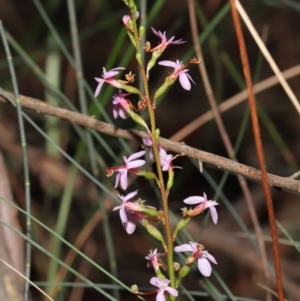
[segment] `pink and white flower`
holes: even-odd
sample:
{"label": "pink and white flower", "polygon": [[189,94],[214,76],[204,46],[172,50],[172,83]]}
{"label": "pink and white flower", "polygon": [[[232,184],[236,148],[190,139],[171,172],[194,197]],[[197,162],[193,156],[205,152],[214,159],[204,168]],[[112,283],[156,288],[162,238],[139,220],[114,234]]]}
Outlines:
{"label": "pink and white flower", "polygon": [[174,36],[168,40],[167,41],[166,32],[162,33],[161,31],[156,31],[152,26],[151,28],[154,34],[161,38],[161,43],[157,46],[156,47],[151,49],[150,51],[152,52],[158,50],[161,52],[163,52],[168,45],[172,44],[176,45],[185,43],[187,41],[182,41],[182,39],[174,41],[175,36]]}
{"label": "pink and white flower", "polygon": [[157,253],[157,249],[153,250],[155,251],[150,250],[150,252],[145,258],[149,261],[147,265],[148,268],[153,267],[156,272],[158,270],[160,265],[158,257],[164,256],[166,254],[164,253]]}
{"label": "pink and white flower", "polygon": [[113,69],[109,71],[105,71],[107,70],[103,67],[103,72],[102,77],[104,78],[96,78],[95,76],[95,79],[98,83],[98,85],[95,91],[95,96],[96,98],[99,94],[104,83],[104,82],[107,83],[112,86],[118,88],[122,88],[122,86],[119,82],[119,81],[113,78],[113,77],[119,73],[120,72],[116,70],[122,70],[126,68],[122,67],[118,67]]}
{"label": "pink and white flower", "polygon": [[129,103],[127,102],[129,101],[124,98],[129,94],[124,94],[119,90],[118,94],[113,96],[113,106],[114,104],[113,111],[113,115],[115,119],[119,116],[121,118],[125,119],[129,117],[128,113],[126,111],[130,109]]}
{"label": "pink and white flower", "polygon": [[176,80],[179,75],[179,80],[181,85],[185,90],[189,90],[191,89],[191,85],[190,81],[195,84],[195,83],[191,77],[187,72],[190,70],[186,69],[183,69],[184,66],[183,63],[178,60],[176,60],[176,62],[165,60],[166,61],[161,61],[157,64],[169,67],[173,67],[175,69],[173,73],[172,74],[174,80]]}
{"label": "pink and white flower", "polygon": [[203,245],[194,242],[190,242],[187,244],[183,244],[174,248],[175,252],[192,252],[192,255],[191,255],[194,259],[198,261],[198,268],[201,274],[202,274],[206,277],[208,277],[211,275],[212,269],[210,262],[217,264],[216,260],[215,259],[212,255],[208,253],[208,251],[203,250]]}
{"label": "pink and white flower", "polygon": [[153,277],[150,279],[150,283],[153,285],[158,287],[158,289],[156,292],[158,293],[156,297],[156,301],[164,301],[166,300],[165,295],[166,292],[173,296],[177,297],[178,295],[178,291],[175,289],[169,286],[170,280],[166,279],[160,279],[157,277]]}
{"label": "pink and white flower", "polygon": [[190,205],[199,204],[193,210],[189,211],[189,216],[194,216],[202,212],[207,209],[210,209],[211,216],[214,223],[215,224],[217,224],[218,218],[217,210],[216,210],[215,206],[219,204],[216,201],[212,200],[207,200],[207,196],[204,192],[203,197],[199,196],[192,196],[187,198],[183,200],[183,202]]}
{"label": "pink and white flower", "polygon": [[120,184],[123,189],[126,190],[128,185],[127,174],[128,172],[135,173],[138,171],[137,168],[140,167],[145,164],[145,160],[140,160],[142,159],[136,160],[136,159],[144,155],[146,151],[142,151],[135,153],[128,157],[123,156],[125,164],[124,166],[115,167],[110,169],[118,172],[115,183],[115,188]]}
{"label": "pink and white flower", "polygon": [[173,159],[173,155],[171,154],[167,154],[166,150],[161,147],[160,147],[159,151],[159,155],[160,161],[162,168],[163,171],[168,171],[171,166],[172,168],[172,164],[171,163]]}
{"label": "pink and white flower", "polygon": [[144,215],[138,211],[142,210],[141,206],[138,203],[134,202],[128,202],[130,199],[137,195],[137,191],[135,191],[123,196],[118,194],[118,197],[122,200],[122,204],[113,208],[113,211],[118,210],[119,210],[119,213],[122,224],[128,234],[132,234],[136,228],[136,224],[138,220],[143,219]]}

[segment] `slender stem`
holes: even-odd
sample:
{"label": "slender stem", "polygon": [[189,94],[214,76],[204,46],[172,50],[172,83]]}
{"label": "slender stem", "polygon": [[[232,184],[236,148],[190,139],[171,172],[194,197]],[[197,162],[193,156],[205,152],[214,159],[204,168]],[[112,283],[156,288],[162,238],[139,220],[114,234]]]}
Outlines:
{"label": "slender stem", "polygon": [[[233,146],[231,142],[220,112],[218,108],[216,99],[212,88],[210,82],[205,64],[205,60],[202,51],[201,43],[199,42],[197,37],[199,36],[197,24],[196,20],[195,5],[195,0],[188,0],[189,15],[190,15],[191,30],[193,38],[195,51],[198,58],[202,57],[202,64],[199,65],[199,70],[202,77],[205,91],[209,102],[222,140],[229,157],[236,161],[237,160]],[[245,199],[256,234],[261,256],[261,258],[267,285],[270,281],[270,276],[267,259],[266,248],[262,236],[262,231],[259,222],[258,217],[256,213],[252,196],[248,185],[245,179],[241,176],[237,174],[237,178]],[[267,292],[267,299],[265,300],[271,301],[271,295]]]}
{"label": "slender stem", "polygon": [[26,242],[26,256],[25,273],[26,279],[29,279],[25,283],[24,299],[27,301],[28,299],[30,282],[29,282],[31,274],[31,249],[32,249],[30,241],[31,239],[31,208],[30,185],[30,181],[28,161],[26,137],[25,133],[23,115],[22,109],[16,76],[16,75],[12,61],[12,58],[9,46],[7,40],[3,25],[0,19],[0,32],[6,55],[12,80],[13,87],[16,105],[16,108],[19,126],[20,138],[21,142],[24,171],[25,200],[26,204],[26,213],[28,214],[26,217],[26,238],[28,239]]}
{"label": "slender stem", "polygon": [[[75,67],[78,89],[80,105],[81,112],[86,115],[88,114],[87,103],[84,85],[84,78],[82,65],[81,54],[79,43],[78,31],[75,8],[74,0],[67,0],[70,23],[70,29],[71,33],[73,50],[74,54]],[[110,269],[113,276],[117,278],[117,263],[114,245],[112,239],[113,235],[112,235],[107,216],[107,212],[104,204],[102,198],[100,198],[101,192],[97,187],[97,193],[99,208],[103,215],[102,224],[103,226],[106,244],[109,260]],[[96,154],[91,134],[87,129],[85,135],[88,151],[90,164],[93,176],[97,177],[99,174],[99,172],[96,160]],[[120,295],[118,290],[114,288],[113,294],[116,299],[120,299]]]}
{"label": "slender stem", "polygon": [[[145,68],[139,64],[140,70],[142,76],[142,80],[144,85],[144,91],[147,104],[147,108],[149,113],[151,128],[151,132],[153,147],[153,149],[156,165],[160,187],[159,187],[162,199],[165,222],[164,225],[167,241],[167,256],[169,277],[171,282],[171,286],[175,288],[175,278],[173,266],[173,243],[171,230],[170,223],[169,211],[168,206],[168,197],[167,195],[163,177],[162,169],[159,157],[159,147],[156,136],[156,126],[155,111],[150,100],[149,92],[148,79],[146,75]],[[138,35],[138,31],[135,18],[135,5],[133,0],[129,1],[129,6],[131,14],[131,18],[133,21],[134,30],[133,32],[135,40],[136,46],[136,52],[138,55],[142,55],[141,46]]]}
{"label": "slender stem", "polygon": [[254,97],[252,80],[248,58],[245,43],[235,0],[230,0],[232,16],[235,29],[237,37],[239,47],[241,59],[243,66],[244,76],[246,81],[249,98],[249,103],[251,115],[252,124],[254,136],[257,155],[261,171],[262,176],[262,180],[266,201],[267,208],[269,217],[269,221],[271,230],[273,251],[275,270],[276,272],[277,288],[278,297],[280,301],[284,300],[283,286],[282,284],[281,271],[279,250],[278,239],[275,216],[273,206],[267,175],[266,167],[263,150],[257,113],[255,99]]}

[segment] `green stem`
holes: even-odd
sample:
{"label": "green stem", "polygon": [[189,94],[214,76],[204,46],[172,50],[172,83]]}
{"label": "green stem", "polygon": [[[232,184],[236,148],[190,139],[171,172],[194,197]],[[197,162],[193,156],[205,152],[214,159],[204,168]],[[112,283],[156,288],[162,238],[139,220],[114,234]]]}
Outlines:
{"label": "green stem", "polygon": [[[139,64],[140,69],[142,77],[142,81],[144,86],[145,96],[147,104],[147,109],[148,109],[151,127],[151,133],[152,137],[153,149],[155,159],[159,182],[160,183],[159,187],[162,199],[163,205],[163,209],[165,217],[165,221],[164,226],[167,239],[167,246],[168,248],[167,253],[167,257],[169,276],[171,284],[171,287],[175,287],[175,278],[173,266],[173,243],[171,231],[169,214],[168,205],[168,196],[166,192],[161,165],[159,157],[159,146],[155,135],[156,129],[155,110],[152,105],[150,100],[149,91],[148,80],[146,75],[145,68]],[[135,12],[136,12],[134,0],[129,0],[129,7],[134,28],[134,35],[136,46],[136,54],[140,54],[142,57],[140,42],[138,36],[138,31],[135,18]]]}

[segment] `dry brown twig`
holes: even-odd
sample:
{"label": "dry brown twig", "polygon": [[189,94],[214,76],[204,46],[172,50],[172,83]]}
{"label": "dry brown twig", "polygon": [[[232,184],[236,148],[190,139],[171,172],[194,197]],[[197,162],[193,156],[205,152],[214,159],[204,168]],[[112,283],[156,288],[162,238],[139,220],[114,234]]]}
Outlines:
{"label": "dry brown twig", "polygon": [[258,159],[262,177],[262,181],[265,197],[269,220],[270,230],[271,228],[273,253],[276,276],[276,281],[278,297],[280,301],[284,301],[284,294],[283,289],[281,268],[279,250],[278,237],[273,204],[271,196],[271,192],[268,183],[268,179],[264,153],[263,149],[259,123],[258,120],[256,105],[254,96],[252,79],[246,46],[236,5],[237,0],[230,0],[231,10],[234,27],[237,38],[245,80],[247,88],[251,119],[255,144],[257,156]]}
{"label": "dry brown twig", "polygon": [[[121,129],[113,125],[100,121],[88,116],[65,109],[52,106],[40,100],[21,95],[20,100],[22,107],[32,110],[40,114],[54,116],[97,131],[112,136],[132,140],[140,141],[142,138],[147,137],[147,133],[143,131],[133,130],[127,130]],[[261,172],[255,168],[233,161],[229,159],[188,146],[183,143],[175,142],[160,137],[159,144],[166,149],[175,153],[183,154],[189,157],[216,167],[234,174],[239,174],[252,181],[261,182]],[[268,183],[272,186],[292,192],[300,193],[300,181],[287,177],[282,177],[268,173]],[[9,99],[13,101],[14,97],[13,93],[7,92],[3,92],[0,96],[0,101],[6,103]]]}

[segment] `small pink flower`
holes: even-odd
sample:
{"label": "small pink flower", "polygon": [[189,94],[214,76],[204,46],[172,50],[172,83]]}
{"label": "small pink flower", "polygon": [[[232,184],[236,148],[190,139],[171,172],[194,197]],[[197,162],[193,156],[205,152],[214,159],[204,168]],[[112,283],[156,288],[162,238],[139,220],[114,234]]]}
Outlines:
{"label": "small pink flower", "polygon": [[167,154],[166,150],[161,147],[160,147],[159,151],[159,155],[160,161],[162,168],[163,171],[168,171],[169,169],[172,165],[171,163],[173,159],[173,155],[169,154]]}
{"label": "small pink flower", "polygon": [[145,164],[145,160],[134,160],[144,155],[146,151],[142,151],[135,153],[128,157],[123,156],[125,164],[124,166],[120,166],[116,168],[111,168],[118,172],[117,177],[116,175],[115,189],[119,184],[120,182],[121,186],[124,190],[127,189],[128,184],[127,177],[127,172],[135,173],[136,172],[138,167],[140,167]]}
{"label": "small pink flower", "polygon": [[96,98],[99,94],[101,90],[103,83],[105,82],[117,88],[121,88],[122,87],[118,81],[118,80],[112,78],[120,72],[116,70],[122,70],[126,68],[122,67],[118,67],[113,69],[109,71],[105,71],[107,70],[103,67],[103,73],[102,75],[103,79],[94,77],[96,78],[95,79],[98,83],[98,85],[95,91],[95,96]]}
{"label": "small pink flower", "polygon": [[172,44],[176,45],[185,43],[186,41],[179,40],[173,41],[175,37],[176,36],[174,36],[168,40],[167,41],[166,32],[162,33],[161,31],[156,31],[152,26],[151,28],[154,34],[161,38],[161,43],[157,46],[155,48],[151,49],[151,52],[158,50],[162,52],[163,52],[168,45]]}
{"label": "small pink flower", "polygon": [[[172,165],[171,163],[173,159],[173,155],[169,154],[168,155],[165,149],[164,149],[160,146],[158,146],[159,150],[159,155],[160,161],[162,168],[163,171],[168,171],[169,169]],[[151,147],[149,154],[150,159],[152,162],[155,161],[154,154],[152,147],[152,141],[150,137],[147,137],[142,139],[143,142],[145,146]]]}
{"label": "small pink flower", "polygon": [[204,195],[203,197],[197,196],[192,196],[185,199],[184,200],[183,202],[190,205],[197,204],[199,204],[191,211],[189,213],[190,216],[194,216],[204,211],[204,210],[209,208],[210,210],[211,216],[214,223],[215,224],[217,224],[218,218],[217,210],[216,210],[215,206],[219,204],[215,201],[211,200],[207,200],[207,196],[204,192],[203,196]]}
{"label": "small pink flower", "polygon": [[140,221],[144,220],[145,216],[143,213],[136,211],[128,211],[127,214],[127,222],[128,223],[124,224],[124,229],[126,230],[127,234],[131,234],[135,231],[137,222]]}
{"label": "small pink flower", "polygon": [[145,257],[149,261],[147,265],[148,268],[153,267],[156,272],[159,268],[159,261],[158,257],[164,256],[166,254],[164,253],[157,253],[157,249],[155,249],[152,253],[151,249],[149,255]]}
{"label": "small pink flower", "polygon": [[205,277],[209,277],[211,275],[212,269],[211,265],[209,261],[210,261],[215,264],[217,264],[217,263],[215,259],[212,255],[208,253],[208,251],[203,250],[203,245],[193,242],[189,242],[189,244],[183,244],[174,248],[175,252],[192,252],[191,256],[198,260],[198,268],[201,274],[202,273]]}
{"label": "small pink flower", "polygon": [[124,94],[119,90],[118,94],[113,96],[113,106],[114,104],[113,110],[113,114],[115,119],[119,116],[124,119],[128,118],[129,116],[126,110],[130,109],[128,102],[125,98],[128,94]]}
{"label": "small pink flower", "polygon": [[182,87],[186,90],[190,90],[191,88],[191,86],[190,81],[194,83],[195,85],[195,83],[191,77],[187,72],[190,70],[186,69],[182,69],[182,68],[184,65],[178,60],[176,60],[176,62],[166,60],[164,61],[160,61],[158,64],[169,67],[173,67],[175,69],[173,73],[172,74],[176,80],[179,75],[179,80]]}
{"label": "small pink flower", "polygon": [[165,296],[165,292],[167,292],[171,295],[177,297],[178,295],[178,291],[175,289],[169,286],[170,280],[166,279],[160,279],[157,277],[153,277],[150,279],[150,283],[153,285],[158,287],[159,288],[156,292],[158,293],[156,299],[156,301],[164,301],[166,300]]}
{"label": "small pink flower", "polygon": [[120,218],[123,225],[125,229],[128,234],[132,234],[134,231],[136,227],[136,223],[138,219],[142,218],[142,213],[135,215],[136,210],[138,214],[140,209],[141,211],[141,207],[138,203],[134,202],[128,202],[130,199],[137,195],[137,191],[135,191],[123,196],[118,194],[118,197],[123,201],[122,205],[114,207],[112,211],[119,210]]}

